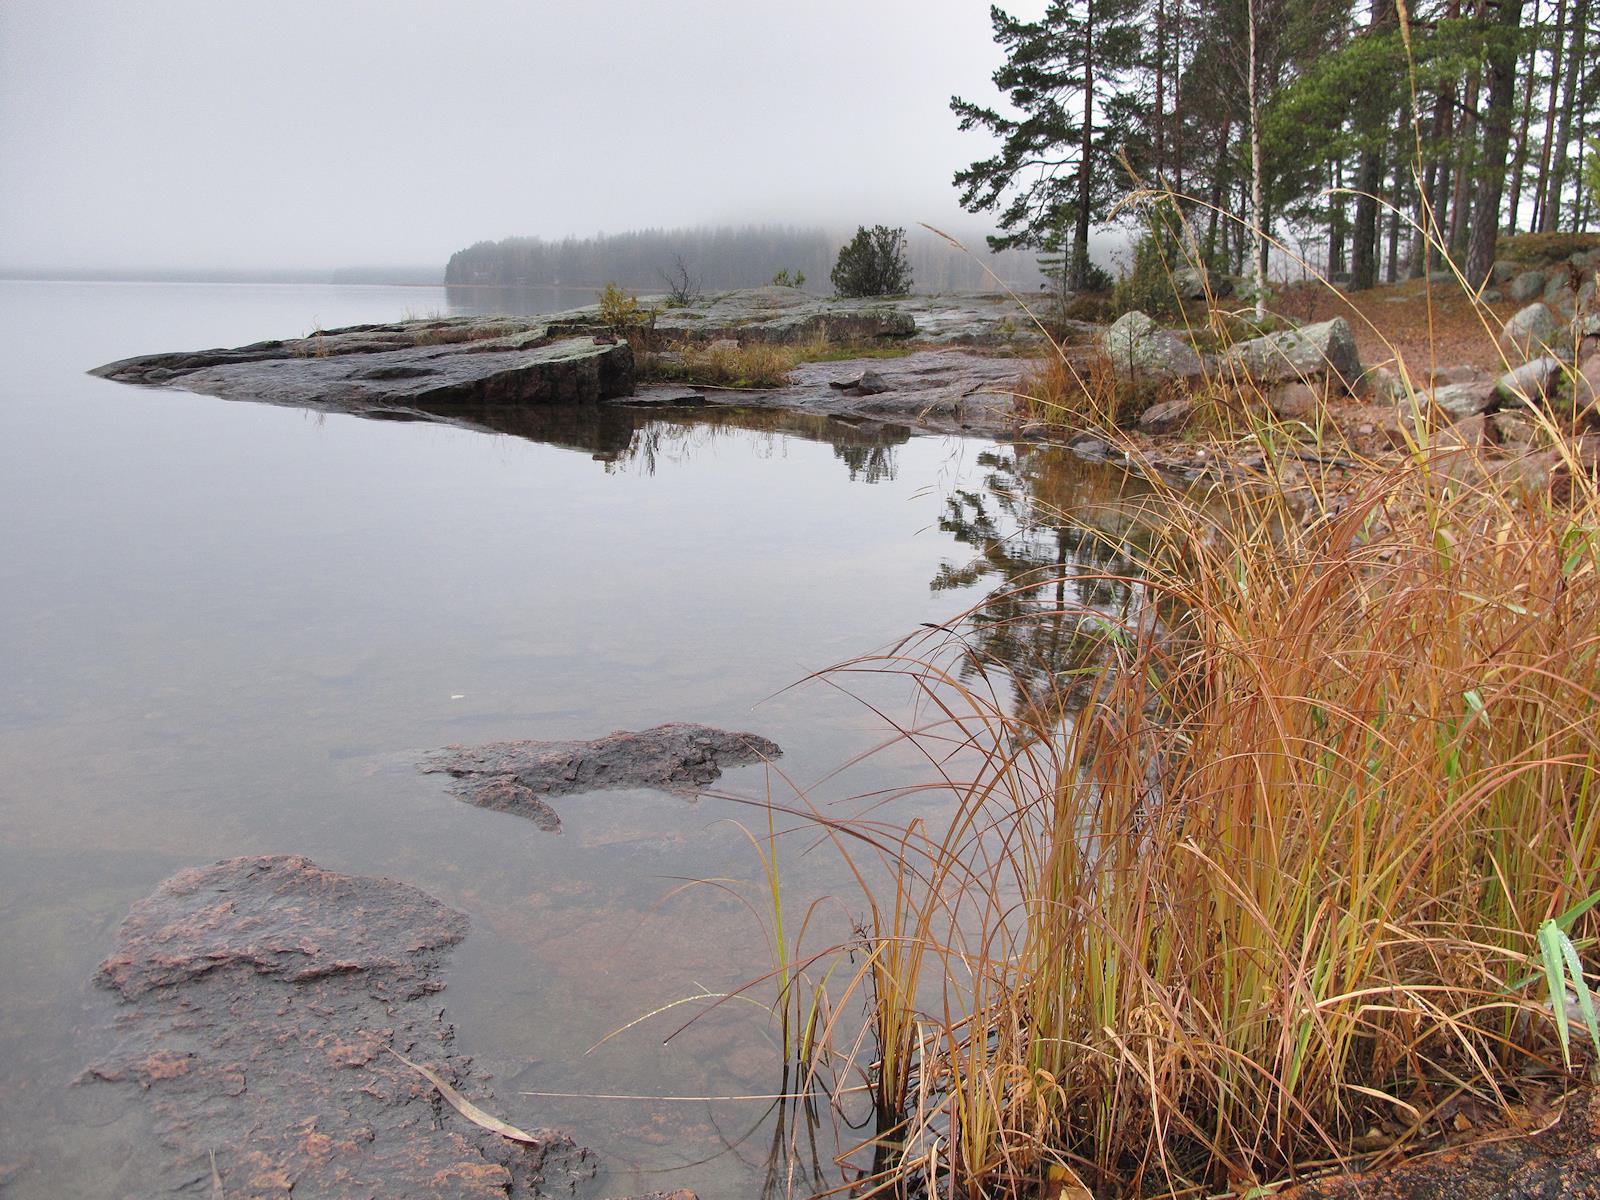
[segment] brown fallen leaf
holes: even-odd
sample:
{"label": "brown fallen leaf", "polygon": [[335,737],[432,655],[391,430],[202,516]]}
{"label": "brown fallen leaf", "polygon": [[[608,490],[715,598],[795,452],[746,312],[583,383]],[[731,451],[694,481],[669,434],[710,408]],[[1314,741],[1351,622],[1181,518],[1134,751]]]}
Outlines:
{"label": "brown fallen leaf", "polygon": [[482,1128],[509,1140],[533,1146],[539,1145],[539,1140],[529,1133],[497,1118],[473,1104],[432,1070],[408,1059],[389,1046],[385,1046],[398,1060],[419,1074],[437,1089],[441,1096],[463,1117]]}

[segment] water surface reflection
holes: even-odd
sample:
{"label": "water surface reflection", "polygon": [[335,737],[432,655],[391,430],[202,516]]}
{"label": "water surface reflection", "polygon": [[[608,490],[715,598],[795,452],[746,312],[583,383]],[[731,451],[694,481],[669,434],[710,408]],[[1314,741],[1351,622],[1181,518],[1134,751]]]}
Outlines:
{"label": "water surface reflection", "polygon": [[[680,1011],[607,1035],[687,994],[728,991],[766,967],[765,935],[737,895],[710,887],[674,890],[686,876],[757,887],[758,864],[738,826],[765,819],[741,801],[620,791],[562,801],[563,835],[456,802],[412,764],[429,747],[524,737],[573,738],[681,719],[756,730],[783,745],[782,776],[744,767],[722,783],[749,800],[802,787],[829,813],[850,815],[853,795],[890,793],[918,780],[924,765],[907,749],[832,774],[883,738],[874,712],[828,686],[790,687],[811,672],[947,620],[999,584],[1078,554],[1019,499],[1048,476],[1108,487],[1052,453],[768,411],[624,406],[380,422],[117,385],[82,374],[99,363],[157,349],[229,344],[451,307],[442,289],[0,283],[0,350],[11,367],[0,389],[0,594],[0,1008],[0,1172],[10,1197],[138,1194],[141,1163],[161,1151],[120,1092],[71,1085],[94,1052],[109,1000],[87,983],[128,906],[178,868],[239,854],[301,853],[334,870],[402,878],[470,914],[474,931],[453,958],[444,1003],[509,1121],[565,1126],[611,1164],[596,1195],[690,1186],[712,1200],[815,1177],[856,1133],[825,1119],[812,1129],[792,1106],[584,1099],[599,1095],[711,1096],[781,1091],[773,1026],[754,1004],[722,1006],[668,1042]],[[846,932],[858,904],[847,872],[803,836],[781,839],[786,884],[799,896],[832,896],[823,925]],[[937,820],[946,801],[921,792],[876,816]],[[1052,646],[995,643],[995,652],[1054,662]],[[892,710],[906,689],[865,681],[868,700]],[[767,1149],[794,1144],[801,1159],[772,1162]]]}

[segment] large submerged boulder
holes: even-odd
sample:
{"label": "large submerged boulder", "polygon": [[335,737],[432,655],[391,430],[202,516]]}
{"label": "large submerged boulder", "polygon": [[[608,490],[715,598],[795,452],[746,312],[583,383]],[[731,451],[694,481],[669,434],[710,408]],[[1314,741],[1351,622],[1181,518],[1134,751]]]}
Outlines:
{"label": "large submerged boulder", "polygon": [[782,752],[774,742],[749,732],[731,732],[693,723],[669,723],[641,731],[620,731],[592,740],[498,742],[472,747],[452,746],[431,754],[420,765],[425,773],[447,773],[455,781],[451,790],[462,799],[477,806],[527,817],[547,831],[558,831],[561,823],[546,798],[596,790],[644,788],[691,793],[719,779],[723,769],[778,758]]}
{"label": "large submerged boulder", "polygon": [[302,1195],[354,1200],[374,1196],[425,1196],[478,1200],[564,1195],[594,1172],[594,1158],[557,1131],[531,1130],[531,1145],[490,1133],[439,1101],[434,1086],[400,1056],[427,1067],[484,1109],[497,1107],[469,1077],[468,1062],[451,1053],[452,1033],[437,999],[446,954],[467,932],[467,917],[413,887],[385,879],[335,874],[301,856],[237,858],[177,874],[133,907],[95,981],[116,996],[116,1049],[85,1069],[83,1083],[120,1085],[152,1114],[161,1147],[140,1149],[141,1194]]}

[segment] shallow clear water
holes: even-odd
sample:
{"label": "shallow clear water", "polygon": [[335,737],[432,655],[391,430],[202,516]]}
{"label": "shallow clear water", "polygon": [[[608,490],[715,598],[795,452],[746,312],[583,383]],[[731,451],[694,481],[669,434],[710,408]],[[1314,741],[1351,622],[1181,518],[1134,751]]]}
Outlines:
{"label": "shallow clear water", "polygon": [[[444,999],[459,1042],[491,1080],[502,1115],[521,1125],[558,1125],[600,1152],[608,1170],[597,1195],[691,1186],[707,1199],[750,1195],[766,1178],[773,1125],[760,1104],[560,1099],[520,1091],[699,1096],[770,1091],[779,1084],[771,1024],[755,1005],[729,1005],[663,1046],[691,1009],[680,1006],[584,1053],[605,1035],[677,998],[735,986],[767,968],[761,928],[732,896],[706,887],[674,894],[679,877],[754,879],[760,863],[734,821],[765,827],[760,810],[726,800],[619,791],[557,800],[564,833],[462,804],[412,765],[430,747],[511,738],[581,738],[678,719],[757,731],[784,747],[783,774],[823,804],[914,778],[914,757],[892,753],[833,780],[828,773],[884,737],[883,726],[858,702],[805,676],[957,612],[998,580],[951,574],[974,557],[946,501],[992,485],[1003,447],[759,416],[633,413],[600,431],[582,422],[502,437],[434,424],[369,421],[118,385],[82,373],[124,355],[300,335],[316,328],[451,310],[442,288],[0,283],[0,294],[0,914],[0,1183],[15,1197],[120,1194],[136,1167],[143,1126],[120,1088],[73,1088],[111,1003],[88,983],[128,906],[176,869],[238,854],[301,853],[334,870],[397,877],[470,914],[474,932],[452,957]],[[784,869],[799,893],[850,896],[847,876],[796,838]],[[718,786],[754,798],[790,787],[761,768],[740,768]]]}

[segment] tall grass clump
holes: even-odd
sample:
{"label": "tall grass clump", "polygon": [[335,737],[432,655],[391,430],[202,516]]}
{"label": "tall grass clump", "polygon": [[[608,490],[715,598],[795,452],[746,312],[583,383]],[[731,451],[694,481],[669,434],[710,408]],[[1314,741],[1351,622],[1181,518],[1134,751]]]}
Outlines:
{"label": "tall grass clump", "polygon": [[885,1099],[899,1101],[882,1177],[957,1195],[1028,1192],[1065,1178],[1103,1194],[1184,1194],[1259,1186],[1342,1159],[1377,1131],[1393,1145],[1422,1137],[1438,1105],[1465,1092],[1502,1104],[1565,1078],[1539,942],[1541,924],[1558,920],[1586,971],[1594,969],[1597,845],[1600,841],[1600,496],[1556,429],[1558,487],[1491,467],[1444,476],[1425,449],[1296,497],[1275,489],[1162,495],[1144,536],[1124,618],[1078,613],[1102,641],[1091,699],[1064,729],[1049,727],[972,684],[932,645],[848,667],[909,675],[928,701],[930,718],[909,731],[959,800],[947,830],[899,836],[859,833],[895,870],[894,905],[873,903],[868,942],[880,1038]]}

